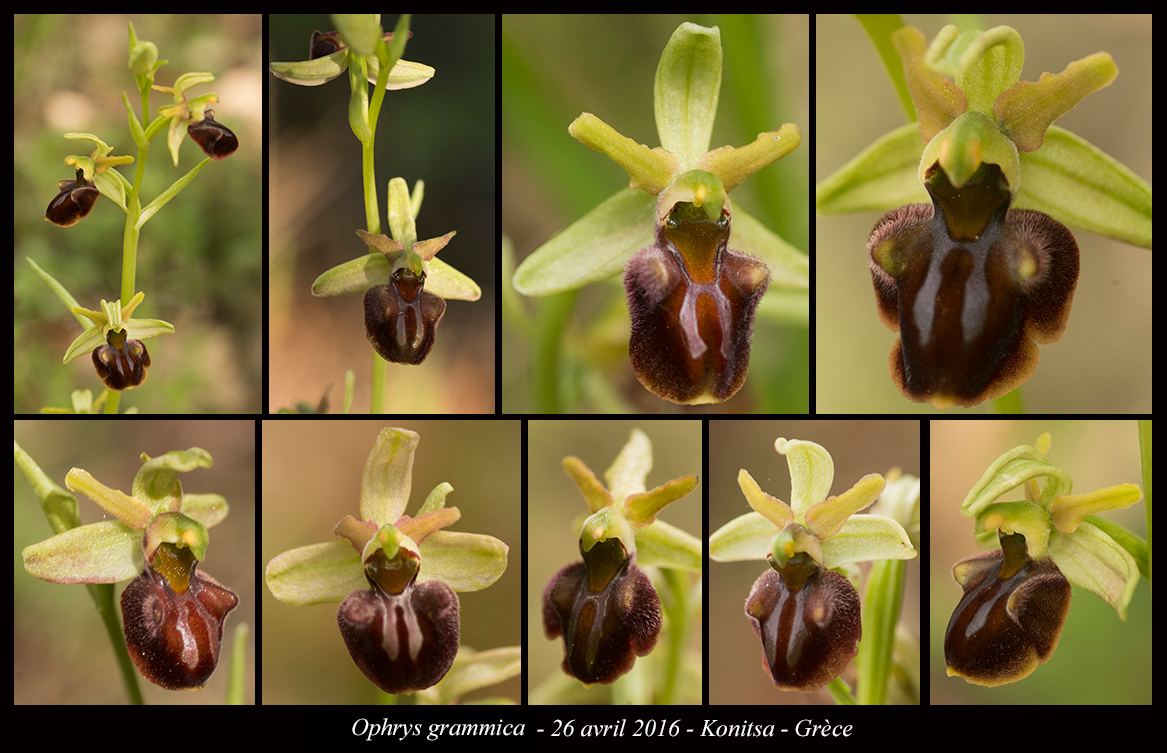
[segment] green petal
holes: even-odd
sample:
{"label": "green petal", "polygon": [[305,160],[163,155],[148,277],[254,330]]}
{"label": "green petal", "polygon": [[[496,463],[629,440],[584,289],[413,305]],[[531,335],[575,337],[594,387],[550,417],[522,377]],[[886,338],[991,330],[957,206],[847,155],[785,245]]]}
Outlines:
{"label": "green petal", "polygon": [[646,492],[646,478],[652,467],[652,445],[647,435],[639,429],[632,429],[629,439],[605,474],[613,500],[622,501],[631,495]]}
{"label": "green petal", "polygon": [[1003,129],[1023,152],[1032,152],[1041,147],[1047,130],[1053,121],[1070,110],[1088,95],[1110,84],[1118,74],[1118,68],[1108,53],[1098,53],[1071,63],[1061,74],[1043,73],[1038,82],[1019,82],[999,95],[994,105],[993,112]]}
{"label": "green petal", "polygon": [[918,126],[914,123],[910,123],[884,135],[818,185],[816,189],[816,210],[825,215],[872,210],[885,211],[891,208],[908,204],[930,202],[929,196],[918,179],[920,160],[925,145],[920,139]]}
{"label": "green petal", "polygon": [[786,455],[790,472],[792,488],[790,505],[794,512],[796,520],[802,522],[811,506],[825,500],[829,494],[833,479],[833,461],[829,453],[820,445],[809,441],[778,438],[775,443],[775,447],[779,454]]}
{"label": "green petal", "polygon": [[133,497],[149,505],[154,514],[170,511],[177,512],[182,508],[182,487],[178,477],[178,472],[188,472],[198,468],[211,468],[213,463],[210,453],[200,448],[192,448],[186,451],[172,451],[155,458],[142,455],[143,465],[136,475],[132,487]]}
{"label": "green petal", "polygon": [[1148,249],[1152,248],[1152,187],[1127,167],[1078,136],[1057,126],[1051,126],[1047,132],[1043,146],[1037,151],[1021,155],[1021,190],[1015,202],[1016,208],[1031,208],[1044,212],[1061,222]]}
{"label": "green petal", "polygon": [[[795,517],[793,510],[783,501],[764,492],[750,474],[744,469],[740,469],[738,477],[738,483],[748,503],[757,513],[765,518],[779,530],[783,529],[793,521]],[[770,531],[770,536],[773,537],[774,531]]]}
{"label": "green petal", "polygon": [[360,556],[348,540],[303,546],[280,554],[268,563],[265,576],[268,587],[274,597],[290,606],[298,606],[341,601],[352,591],[367,587]]}
{"label": "green petal", "polygon": [[622,167],[629,175],[631,188],[643,190],[655,195],[668,186],[679,167],[676,157],[663,149],[651,149],[620,134],[607,124],[591,113],[583,113],[569,125],[569,133],[583,144],[606,155]]}
{"label": "green petal", "polygon": [[612,497],[595,476],[593,472],[580,460],[572,455],[562,461],[563,469],[580,490],[592,513],[597,512],[604,507],[612,504]]}
{"label": "green petal", "polygon": [[654,102],[657,128],[663,148],[678,157],[682,169],[691,169],[708,150],[717,106],[722,72],[722,54],[719,29],[702,27],[685,21],[673,33],[661,56],[654,85]]}
{"label": "green petal", "polygon": [[306,86],[318,86],[337,77],[348,68],[348,49],[342,49],[327,56],[312,60],[288,63],[276,62],[270,65],[271,72],[280,79],[296,84]]}
{"label": "green petal", "polygon": [[928,49],[927,41],[920,29],[905,27],[892,33],[892,40],[902,60],[906,79],[917,111],[919,132],[924,142],[929,142],[942,130],[968,109],[965,95],[955,83],[943,75],[935,72],[924,65],[924,59]]}
{"label": "green petal", "polygon": [[659,511],[672,502],[682,499],[694,490],[698,482],[697,475],[688,475],[683,477],[670,481],[650,491],[630,495],[625,501],[625,510],[629,520],[637,529],[654,522]]}
{"label": "green petal", "polygon": [[884,478],[879,474],[870,474],[860,479],[852,488],[842,494],[827,499],[812,506],[806,513],[805,520],[807,528],[818,538],[822,539],[835,535],[849,517],[873,503],[882,492],[886,485]]}
{"label": "green petal", "polygon": [[573,289],[608,278],[620,273],[627,262],[637,251],[654,243],[653,223],[655,200],[651,195],[629,188],[611,197],[539,248],[521,263],[515,273],[513,282],[516,290],[526,296],[542,296]]}
{"label": "green petal", "polygon": [[136,530],[141,531],[149,521],[159,510],[155,510],[147,503],[103,484],[83,469],[73,468],[66,475],[66,486],[70,491],[79,492],[88,497],[109,513]]}
{"label": "green petal", "polygon": [[505,572],[509,547],[499,539],[488,535],[446,531],[438,531],[427,537],[421,547],[421,569],[418,576],[419,582],[430,580],[440,580],[456,591],[464,592],[481,590],[496,582]]}
{"label": "green petal", "polygon": [[1079,495],[1063,495],[1055,497],[1049,504],[1049,512],[1055,526],[1059,532],[1064,534],[1074,531],[1086,516],[1103,511],[1129,507],[1142,499],[1142,491],[1135,485],[1127,483]]}
{"label": "green petal", "polygon": [[710,558],[715,561],[724,562],[765,559],[771,541],[775,535],[775,524],[757,512],[751,512],[733,519],[713,533],[709,540]]}
{"label": "green petal", "polygon": [[1055,563],[1069,581],[1089,590],[1104,599],[1117,610],[1120,619],[1126,620],[1126,611],[1140,577],[1138,567],[1132,556],[1101,530],[1087,522],[1083,522],[1074,533],[1064,535],[1055,533],[1050,536],[1050,553]]}
{"label": "green petal", "polygon": [[98,523],[77,527],[25,548],[22,553],[25,568],[30,574],[47,581],[69,584],[88,583],[111,583],[133,578],[144,569],[142,533],[119,521],[104,521]]}
{"label": "green petal", "polygon": [[379,524],[394,523],[403,515],[410,496],[414,454],[421,438],[416,432],[392,427],[382,429],[367,460],[362,479],[360,502],[361,519]]}
{"label": "green petal", "polygon": [[905,530],[893,519],[878,515],[854,515],[845,522],[838,534],[821,542],[825,567],[831,568],[862,561],[881,559],[912,559],[918,554],[912,546]]}
{"label": "green petal", "polygon": [[701,541],[684,530],[658,520],[636,531],[637,557],[637,564],[643,566],[669,567],[699,573],[702,569],[702,550]]}
{"label": "green petal", "polygon": [[759,134],[753,143],[737,148],[726,146],[714,150],[702,156],[698,163],[699,168],[715,174],[723,181],[725,191],[730,191],[741,183],[748,177],[794,150],[801,143],[801,137],[798,127],[791,123],[787,123],[777,130]]}

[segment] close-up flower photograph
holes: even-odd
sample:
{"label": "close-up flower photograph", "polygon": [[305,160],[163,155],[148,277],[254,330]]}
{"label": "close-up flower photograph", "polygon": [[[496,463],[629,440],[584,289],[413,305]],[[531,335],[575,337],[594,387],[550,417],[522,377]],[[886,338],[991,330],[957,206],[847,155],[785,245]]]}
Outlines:
{"label": "close-up flower photograph", "polygon": [[702,427],[699,420],[669,423],[620,421],[532,421],[528,430],[528,527],[531,555],[527,572],[528,702],[533,705],[577,704],[600,705],[678,705],[702,703],[702,597],[701,490]]}
{"label": "close-up flower photograph", "polygon": [[518,704],[522,662],[518,607],[521,560],[520,422],[408,422],[405,427],[377,421],[315,422],[267,422],[264,427],[263,492],[264,703],[433,705],[463,703]]}
{"label": "close-up flower photograph", "polygon": [[1151,703],[1152,682],[1151,527],[1152,421],[1021,421],[931,422],[932,548],[929,564],[932,581],[929,672],[932,704],[1012,704],[1138,705]]}
{"label": "close-up flower photograph", "polygon": [[503,16],[503,125],[504,411],[527,413],[594,412],[808,412],[808,304],[809,272],[807,212],[808,55],[806,15],[678,15],[620,16],[512,15]]}
{"label": "close-up flower photograph", "polygon": [[1150,16],[989,16],[862,15],[817,17],[816,261],[817,307],[817,407],[819,412],[1074,412],[1149,413],[1151,402],[1151,29]]}
{"label": "close-up flower photograph", "polygon": [[719,705],[916,705],[920,703],[919,653],[920,533],[920,435],[917,421],[797,421],[734,423],[713,421],[710,425],[710,506],[709,703]]}
{"label": "close-up flower photograph", "polygon": [[14,539],[23,564],[14,577],[14,703],[19,704],[239,705],[254,703],[256,618],[254,502],[255,470],[254,425],[251,421],[94,423],[17,421],[14,425]]}

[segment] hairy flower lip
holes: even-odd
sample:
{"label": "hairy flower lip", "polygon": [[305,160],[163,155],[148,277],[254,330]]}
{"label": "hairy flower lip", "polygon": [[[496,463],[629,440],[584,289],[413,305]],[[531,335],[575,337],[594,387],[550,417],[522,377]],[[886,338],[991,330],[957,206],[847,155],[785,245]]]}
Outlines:
{"label": "hairy flower lip", "polygon": [[636,658],[649,654],[654,648],[662,626],[660,602],[652,583],[644,572],[634,565],[634,554],[613,570],[606,566],[589,564],[602,554],[612,552],[619,541],[611,538],[608,545],[598,544],[585,554],[585,562],[576,562],[558,571],[548,583],[543,596],[543,621],[546,638],[553,639],[562,635],[565,653],[561,666],[564,672],[586,684],[611,684],[632,669]]}
{"label": "hairy flower lip", "polygon": [[816,570],[808,575],[802,571],[789,584],[786,575],[771,568],[757,579],[746,602],[745,613],[763,648],[763,665],[776,688],[786,691],[814,692],[842,673],[857,653],[862,632],[859,594],[846,578],[830,570]]}
{"label": "hairy flower lip", "polygon": [[972,684],[993,687],[1023,679],[1052,656],[1070,607],[1071,589],[1068,581],[1051,559],[1032,560],[1027,553],[1024,536],[1000,533],[1002,549],[962,560],[954,566],[953,575],[964,590],[964,595],[954,610],[945,634],[944,647],[948,676],[961,676]]}
{"label": "hairy flower lip", "polygon": [[217,666],[222,638],[222,625],[227,616],[238,604],[238,597],[230,590],[192,565],[189,572],[189,585],[181,595],[174,592],[166,578],[149,566],[127,586],[120,599],[128,651],[139,672],[154,684],[169,690],[197,690],[203,687]]}
{"label": "hairy flower lip", "polygon": [[889,355],[889,368],[893,380],[906,398],[944,408],[955,404],[970,407],[1014,389],[1032,376],[1038,360],[1037,344],[1057,341],[1066,327],[1078,274],[1078,247],[1066,227],[1041,212],[1011,209],[1007,186],[999,167],[985,162],[962,189],[953,188],[943,171],[934,165],[929,171],[928,187],[933,205],[913,205],[892,210],[876,224],[868,244],[868,255],[881,321],[900,334]]}
{"label": "hairy flower lip", "polygon": [[769,284],[770,272],[764,262],[728,249],[731,216],[725,211],[714,221],[692,203],[678,202],[656,229],[656,245],[642,249],[625,265],[624,282],[632,323],[629,352],[636,378],[655,395],[680,405],[727,401],[741,388],[747,376],[754,314]]}

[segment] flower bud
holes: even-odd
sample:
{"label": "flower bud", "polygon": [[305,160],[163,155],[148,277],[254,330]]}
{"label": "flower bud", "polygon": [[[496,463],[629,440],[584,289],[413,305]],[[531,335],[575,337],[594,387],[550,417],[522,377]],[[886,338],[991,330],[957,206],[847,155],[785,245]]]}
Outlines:
{"label": "flower bud", "polygon": [[764,666],[775,686],[784,691],[814,692],[840,675],[856,654],[862,633],[859,596],[849,580],[836,572],[823,569],[805,552],[796,552],[780,565],[771,558],[771,568],[756,580],[745,606],[746,615],[763,646]]}
{"label": "flower bud", "polygon": [[450,669],[459,649],[459,602],[454,590],[439,580],[415,583],[420,564],[416,553],[403,547],[392,561],[380,550],[373,553],[366,564],[365,572],[372,589],[351,592],[339,607],[337,618],[342,636],[354,662],[372,682],[387,693],[406,693],[430,687],[440,681]]}
{"label": "flower bud", "polygon": [[45,220],[62,227],[69,227],[76,224],[92,210],[101,194],[92,181],[86,180],[82,168],[76,170],[76,180],[58,180],[59,193],[50,203],[46,212]]}
{"label": "flower bud", "polygon": [[954,566],[953,575],[965,593],[954,611],[946,631],[944,646],[948,676],[962,676],[970,683],[990,687],[1020,680],[1049,659],[1057,645],[1070,605],[1071,585],[1051,559],[1032,560],[1028,553],[1024,535],[999,533],[1002,550],[964,559]]}
{"label": "flower bud", "polygon": [[549,640],[563,635],[565,652],[562,669],[585,684],[610,684],[631,669],[637,656],[645,656],[653,650],[661,628],[661,612],[659,600],[650,580],[633,562],[635,555],[628,557],[619,538],[612,538],[596,543],[583,554],[584,560],[563,568],[548,583],[543,599],[544,632]]}
{"label": "flower bud", "polygon": [[232,131],[215,120],[213,110],[207,109],[204,114],[204,119],[191,124],[188,129],[188,133],[204,152],[208,156],[216,160],[224,160],[238,149],[238,139]]}
{"label": "flower bud", "polygon": [[128,338],[126,330],[112,331],[107,334],[107,344],[97,347],[91,355],[97,373],[108,389],[118,391],[139,386],[144,382],[147,376],[147,370],[151,365],[151,358],[144,344],[139,340]]}
{"label": "flower bud", "polygon": [[216,667],[220,651],[223,621],[239,600],[231,590],[196,570],[196,561],[188,549],[167,543],[159,546],[151,564],[125,588],[121,600],[127,647],[134,664],[142,675],[153,683],[168,690],[197,690],[204,686]]}
{"label": "flower bud", "polygon": [[679,404],[719,402],[729,399],[740,389],[747,375],[754,313],[769,284],[770,270],[760,261],[726,248],[730,235],[730,215],[725,211],[715,220],[709,218],[703,207],[680,201],[656,228],[656,244],[635,254],[625,267],[624,282],[631,318],[630,358],[638,380],[655,395]]}

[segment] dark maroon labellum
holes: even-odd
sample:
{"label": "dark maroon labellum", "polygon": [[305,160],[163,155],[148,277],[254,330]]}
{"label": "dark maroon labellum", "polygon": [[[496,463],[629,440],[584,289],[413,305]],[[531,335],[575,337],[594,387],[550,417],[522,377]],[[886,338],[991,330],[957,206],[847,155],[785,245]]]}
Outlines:
{"label": "dark maroon labellum", "polygon": [[459,648],[459,603],[456,593],[441,581],[409,582],[399,594],[391,594],[370,578],[372,589],[353,591],[341,604],[337,616],[342,636],[354,662],[373,683],[390,694],[412,692],[430,687],[440,681],[450,669]]}
{"label": "dark maroon labellum", "polygon": [[214,110],[207,109],[204,114],[204,120],[191,124],[188,129],[188,134],[197,143],[207,156],[217,160],[223,160],[235,152],[238,147],[238,139],[231,130],[214,120]]}
{"label": "dark maroon labellum", "polygon": [[123,593],[121,601],[127,647],[134,664],[142,675],[153,683],[168,690],[197,690],[204,686],[216,667],[220,651],[223,621],[238,602],[238,596],[218,582],[192,568],[189,585],[182,594],[175,593],[167,579],[148,565],[145,571],[132,580]]}
{"label": "dark maroon labellum", "polygon": [[955,405],[970,407],[1004,394],[1030,379],[1039,358],[1036,344],[1057,341],[1066,327],[1079,270],[1079,252],[1072,235],[1064,225],[1038,211],[1010,209],[1010,189],[999,166],[985,162],[961,189],[954,188],[938,165],[930,167],[926,185],[934,204],[904,206],[887,213],[876,226],[868,243],[869,261],[881,320],[901,334],[888,357],[892,379],[907,398],[943,408]]}
{"label": "dark maroon labellum", "polygon": [[1029,557],[1024,536],[999,533],[1002,550],[964,559],[954,567],[954,577],[964,590],[964,595],[954,611],[946,631],[944,646],[948,675],[964,677],[970,683],[990,687],[1020,680],[1034,671],[1038,664],[1048,660],[1056,647],[1070,606],[1071,585],[1051,559],[1034,560]]}
{"label": "dark maroon labellum", "polygon": [[437,327],[446,309],[445,300],[424,290],[424,273],[419,277],[404,269],[394,269],[390,285],[375,285],[366,292],[364,300],[367,338],[381,357],[389,362],[416,365],[423,362],[432,348]]}
{"label": "dark maroon labellum", "polygon": [[681,201],[656,229],[656,244],[635,254],[625,267],[624,282],[631,318],[630,357],[637,379],[655,395],[679,404],[721,402],[735,395],[747,376],[754,313],[768,286],[771,273],[764,263],[729,249],[730,217],[724,212],[717,221],[708,219],[703,209]]}
{"label": "dark maroon labellum", "polygon": [[50,203],[46,212],[45,220],[62,227],[69,227],[76,224],[90,212],[101,194],[93,182],[85,180],[83,172],[79,167],[76,172],[76,179],[58,181],[59,193]]}
{"label": "dark maroon labellum", "polygon": [[798,567],[793,570],[790,586],[779,572],[770,569],[757,579],[746,602],[745,612],[763,647],[763,665],[777,688],[812,693],[840,675],[857,653],[862,632],[859,595],[847,578],[831,570]]}
{"label": "dark maroon labellum", "polygon": [[108,389],[118,391],[139,386],[144,382],[147,376],[147,370],[151,365],[151,358],[144,344],[139,340],[128,338],[126,331],[110,332],[107,336],[107,344],[97,347],[91,355],[97,373]]}
{"label": "dark maroon labellum", "polygon": [[623,546],[617,538],[594,544],[591,551],[584,553],[585,562],[577,562],[562,569],[548,583],[543,599],[543,617],[546,636],[550,639],[563,635],[565,651],[562,670],[586,684],[610,684],[633,668],[636,656],[646,656],[654,647],[661,629],[661,611],[659,599],[649,578],[625,556]]}
{"label": "dark maroon labellum", "polygon": [[[309,60],[327,56],[345,48],[345,44],[337,31],[325,33],[317,31],[313,32],[310,44]],[[384,42],[388,43],[394,36],[394,32],[386,32],[382,34]],[[412,38],[414,32],[410,31],[407,38]]]}

